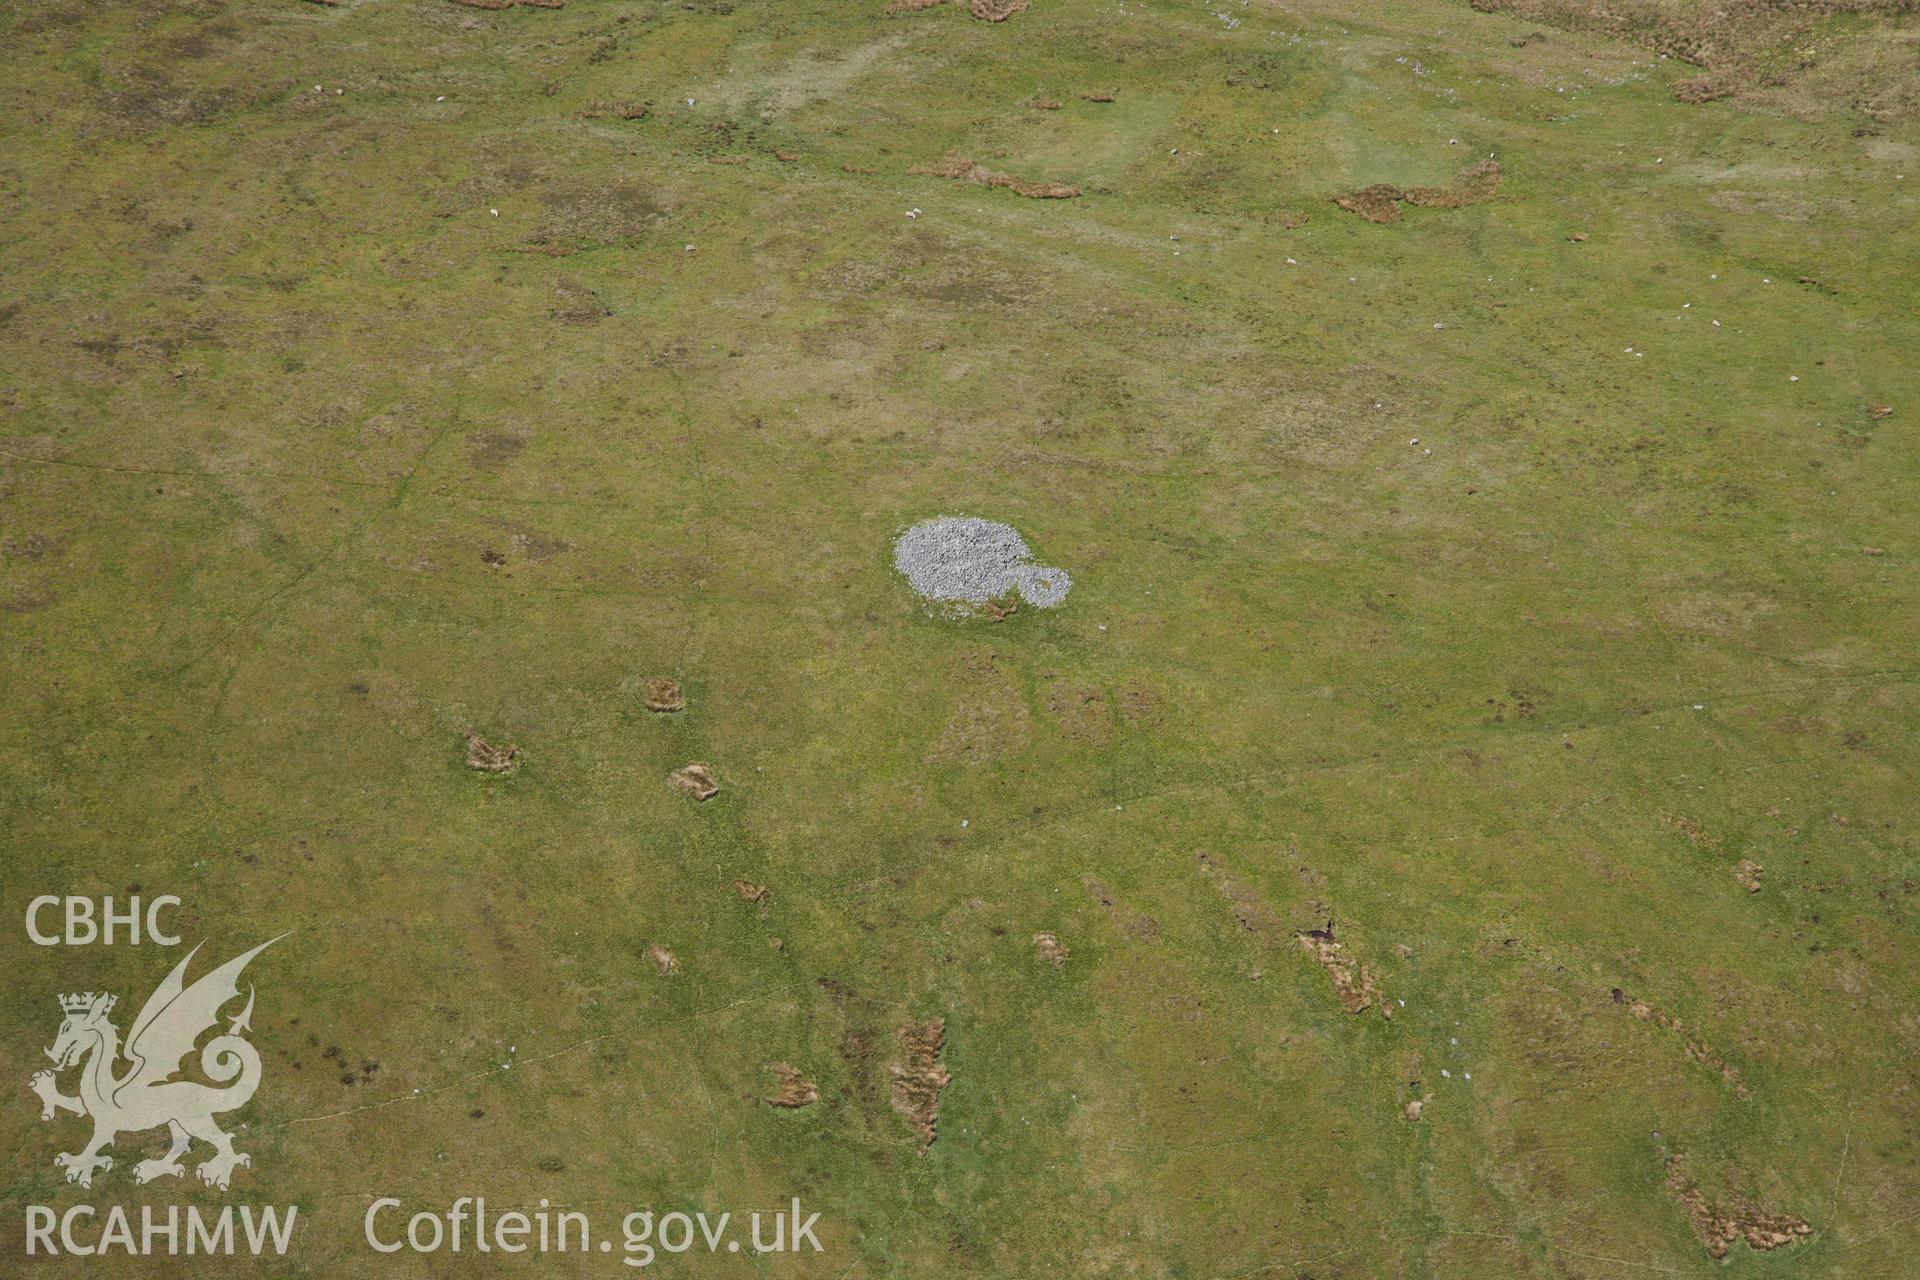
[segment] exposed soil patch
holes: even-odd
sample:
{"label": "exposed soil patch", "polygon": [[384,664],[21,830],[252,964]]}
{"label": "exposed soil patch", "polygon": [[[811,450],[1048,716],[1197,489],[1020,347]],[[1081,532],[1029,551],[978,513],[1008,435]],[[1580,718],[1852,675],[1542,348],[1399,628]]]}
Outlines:
{"label": "exposed soil patch", "polygon": [[466,739],[466,764],[468,768],[498,774],[504,773],[511,769],[518,755],[518,746],[497,747],[487,742],[477,733],[469,732]]}
{"label": "exposed soil patch", "polygon": [[1341,1004],[1348,1013],[1356,1014],[1377,1003],[1383,1018],[1392,1018],[1392,1004],[1380,998],[1376,977],[1368,967],[1353,956],[1334,938],[1331,920],[1326,928],[1295,933],[1297,944],[1329,975]]}
{"label": "exposed soil patch", "polygon": [[509,9],[516,6],[549,9],[565,8],[566,0],[450,0],[450,2],[471,8],[496,11]]}
{"label": "exposed soil patch", "polygon": [[1503,172],[1496,161],[1488,158],[1460,171],[1452,187],[1428,187],[1402,188],[1390,184],[1378,183],[1332,197],[1338,206],[1371,222],[1389,224],[1400,221],[1400,203],[1432,208],[1460,208],[1480,202],[1492,196],[1500,184]]}
{"label": "exposed soil patch", "polygon": [[1741,859],[1732,870],[1736,882],[1750,893],[1759,893],[1762,887],[1761,876],[1764,869],[1758,864],[1748,859]]}
{"label": "exposed soil patch", "polygon": [[1680,1039],[1687,1057],[1693,1061],[1717,1073],[1739,1098],[1748,1100],[1752,1095],[1737,1069],[1720,1057],[1701,1039],[1690,1032],[1679,1019],[1646,1002],[1631,999],[1619,988],[1613,988],[1611,995],[1614,1004],[1624,1007],[1636,1019],[1654,1024],[1670,1032]]}
{"label": "exposed soil patch", "polygon": [[991,171],[971,160],[950,158],[939,165],[911,167],[908,172],[913,175],[938,177],[956,181],[963,180],[986,186],[1007,189],[1023,197],[1041,199],[1057,199],[1074,198],[1082,195],[1080,186],[1054,182],[1034,182]]}
{"label": "exposed soil patch", "polygon": [[647,959],[655,965],[657,972],[663,976],[670,975],[678,971],[679,965],[676,957],[668,948],[656,941],[648,945],[645,952]]}
{"label": "exposed soil patch", "polygon": [[1410,1121],[1419,1121],[1422,1117],[1425,1105],[1431,1102],[1433,1095],[1429,1092],[1407,1102],[1403,1109],[1404,1118]]}
{"label": "exposed soil patch", "polygon": [[949,1072],[939,1060],[944,1047],[945,1035],[944,1019],[933,1018],[904,1024],[898,1034],[904,1060],[891,1066],[893,1106],[908,1122],[921,1141],[920,1149],[923,1154],[936,1139],[940,1092],[951,1082]]}
{"label": "exposed soil patch", "polygon": [[668,781],[674,788],[700,801],[708,800],[718,792],[719,788],[709,765],[695,762],[669,773]]}
{"label": "exposed soil patch", "polygon": [[654,677],[646,679],[643,685],[643,705],[650,711],[661,713],[673,713],[684,709],[685,703],[683,692],[677,682],[669,678]]}
{"label": "exposed soil patch", "polygon": [[1086,101],[1094,103],[1110,103],[1115,101],[1116,95],[1113,91],[1099,90],[1081,91],[1078,96]]}
{"label": "exposed soil patch", "polygon": [[774,1092],[763,1100],[771,1106],[793,1109],[803,1108],[817,1101],[820,1094],[816,1086],[805,1079],[801,1072],[789,1063],[777,1062],[769,1065],[768,1070],[775,1076],[776,1086]]}
{"label": "exposed soil patch", "polygon": [[1068,947],[1053,933],[1048,930],[1034,934],[1032,940],[1039,958],[1057,967],[1063,964],[1070,954]]}
{"label": "exposed soil patch", "polygon": [[734,891],[741,901],[757,905],[764,904],[770,896],[770,891],[767,886],[741,879],[734,879],[733,884]]}
{"label": "exposed soil patch", "polygon": [[1735,1242],[1742,1239],[1755,1251],[1767,1252],[1799,1241],[1813,1234],[1809,1223],[1793,1215],[1766,1211],[1737,1196],[1731,1205],[1714,1206],[1689,1177],[1682,1157],[1675,1156],[1668,1159],[1665,1183],[1667,1190],[1686,1212],[1691,1226],[1711,1258],[1724,1259]]}

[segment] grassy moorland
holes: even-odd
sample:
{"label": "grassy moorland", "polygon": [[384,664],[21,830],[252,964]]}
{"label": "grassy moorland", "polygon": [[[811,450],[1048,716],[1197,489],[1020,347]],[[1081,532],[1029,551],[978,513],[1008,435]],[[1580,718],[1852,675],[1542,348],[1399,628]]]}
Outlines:
{"label": "grassy moorland", "polygon": [[[633,1],[487,11],[431,0],[56,3],[0,7],[0,887],[0,1084],[0,1258],[19,1263],[24,1204],[297,1202],[303,1226],[278,1275],[480,1274],[471,1258],[373,1258],[359,1239],[369,1197],[725,1210],[803,1199],[823,1213],[821,1256],[681,1258],[669,1268],[719,1276],[1482,1277],[1725,1275],[1700,1236],[1765,1212],[1807,1224],[1795,1243],[1725,1255],[1751,1276],[1901,1277],[1920,1242],[1916,774],[1919,770],[1920,136],[1910,13],[1810,16],[1828,60],[1679,100],[1673,86],[1702,75],[1631,31],[1449,2],[1043,0],[997,24],[952,5],[888,15],[879,0]],[[177,952],[34,947],[17,926],[29,897],[178,893],[182,933],[213,961],[292,928],[250,971],[266,1082],[246,1110],[232,1192],[130,1179],[163,1137],[130,1134],[90,1191],[60,1181],[84,1122],[42,1123],[26,1084],[58,1026],[57,991],[112,989],[129,1017]],[[1063,608],[955,622],[918,603],[890,567],[890,539],[927,515],[1004,519],[1076,583]],[[892,1102],[903,1023],[946,1020],[936,1139],[927,1148]],[[617,1259],[495,1257],[484,1274],[619,1275]],[[910,171],[954,162],[1080,193],[1064,199]],[[1334,202],[1372,184],[1470,192],[1458,200],[1375,200],[1376,222]],[[504,775],[465,767],[466,733],[521,749]],[[810,1107],[769,1107],[775,1061],[819,1087]],[[702,804],[664,782],[697,759],[722,785]],[[647,712],[645,678],[677,679],[685,710]],[[113,1264],[126,1276],[186,1274],[162,1258]],[[65,1257],[32,1274],[99,1273]]]}

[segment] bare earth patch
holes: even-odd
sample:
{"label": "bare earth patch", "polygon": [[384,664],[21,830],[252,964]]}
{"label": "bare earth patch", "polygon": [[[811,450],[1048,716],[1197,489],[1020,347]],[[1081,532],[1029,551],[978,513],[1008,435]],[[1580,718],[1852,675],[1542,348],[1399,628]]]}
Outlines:
{"label": "bare earth patch", "polygon": [[1329,975],[1341,1004],[1348,1013],[1356,1014],[1377,1003],[1384,1018],[1392,1018],[1392,1005],[1380,998],[1376,977],[1368,967],[1346,951],[1334,937],[1330,921],[1328,928],[1295,933],[1297,944]]}
{"label": "bare earth patch", "polygon": [[674,771],[668,777],[669,784],[697,800],[704,801],[717,794],[719,788],[709,765],[695,762]]}
{"label": "bare earth patch", "polygon": [[1723,1259],[1737,1240],[1744,1239],[1752,1250],[1766,1252],[1800,1241],[1813,1233],[1807,1222],[1793,1215],[1766,1211],[1736,1196],[1733,1206],[1713,1206],[1688,1175],[1682,1158],[1674,1155],[1667,1162],[1666,1188],[1686,1212],[1695,1233],[1712,1259]]}
{"label": "bare earth patch", "polygon": [[1062,965],[1071,953],[1066,945],[1060,941],[1056,934],[1049,931],[1042,931],[1034,935],[1032,940],[1039,958],[1052,964],[1056,967]]}
{"label": "bare earth patch", "polygon": [[734,879],[733,884],[734,891],[741,901],[751,904],[764,904],[770,896],[770,891],[767,886],[741,879]]}
{"label": "bare earth patch", "polygon": [[803,1108],[817,1101],[819,1094],[817,1087],[806,1079],[798,1069],[786,1062],[777,1062],[769,1065],[768,1070],[775,1076],[776,1086],[774,1092],[764,1099],[767,1104],[776,1107],[794,1109]]}
{"label": "bare earth patch", "polygon": [[1761,876],[1764,869],[1758,864],[1748,859],[1741,859],[1733,869],[1734,878],[1748,893],[1759,893],[1762,887]]}
{"label": "bare earth patch", "polygon": [[1389,224],[1400,221],[1400,203],[1431,208],[1459,208],[1481,202],[1494,194],[1501,182],[1503,172],[1496,161],[1487,159],[1461,170],[1451,188],[1427,187],[1401,188],[1387,183],[1378,183],[1332,197],[1338,206],[1371,222]]}
{"label": "bare earth patch", "polygon": [[945,1033],[944,1018],[905,1023],[898,1031],[904,1060],[889,1068],[893,1077],[892,1102],[895,1110],[905,1117],[921,1141],[920,1151],[924,1154],[936,1138],[940,1091],[950,1083],[951,1076],[939,1059],[944,1047]]}
{"label": "bare earth patch", "polygon": [[679,965],[676,957],[668,948],[657,942],[649,943],[645,953],[648,960],[652,962],[662,976],[670,975],[678,971]]}
{"label": "bare earth patch", "polygon": [[660,713],[671,713],[684,709],[685,701],[681,688],[673,679],[656,677],[647,679],[643,686],[643,703],[648,710]]}
{"label": "bare earth patch", "polygon": [[513,766],[518,754],[517,746],[495,747],[476,733],[470,731],[467,736],[466,764],[468,768],[498,774],[506,773]]}
{"label": "bare earth patch", "polygon": [[1042,199],[1076,198],[1082,194],[1079,186],[1053,182],[1037,182],[1020,179],[1007,174],[993,172],[971,160],[959,158],[951,158],[938,165],[912,167],[907,171],[912,175],[970,181],[980,185],[1008,189],[1023,197]]}

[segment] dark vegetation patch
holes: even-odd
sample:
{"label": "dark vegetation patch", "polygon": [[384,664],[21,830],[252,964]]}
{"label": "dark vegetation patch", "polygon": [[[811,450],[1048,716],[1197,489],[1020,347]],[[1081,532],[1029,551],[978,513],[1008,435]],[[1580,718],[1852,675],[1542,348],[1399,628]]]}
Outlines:
{"label": "dark vegetation patch", "polygon": [[1202,871],[1227,901],[1237,923],[1271,947],[1280,947],[1293,932],[1264,896],[1252,887],[1233,877],[1219,860],[1205,851],[1196,853],[1196,860]]}
{"label": "dark vegetation patch", "polygon": [[564,323],[579,324],[590,324],[610,316],[612,312],[596,292],[578,281],[563,277],[554,284],[558,300],[550,312],[551,317]]}
{"label": "dark vegetation patch", "polygon": [[531,238],[534,245],[569,245],[576,248],[630,244],[648,234],[667,213],[654,192],[633,183],[615,183],[603,186],[550,189],[540,195],[548,215]]}
{"label": "dark vegetation patch", "polygon": [[1072,742],[1095,747],[1104,747],[1112,741],[1114,726],[1106,694],[1095,685],[1069,680],[1056,674],[1043,677],[1046,682],[1045,704],[1061,733]]}
{"label": "dark vegetation patch", "polygon": [[955,693],[954,709],[928,754],[930,762],[974,766],[986,765],[1025,750],[1031,741],[1031,714],[1018,686],[995,654],[982,650],[961,655],[952,683]]}
{"label": "dark vegetation patch", "polygon": [[470,466],[480,471],[495,471],[509,463],[526,448],[527,438],[519,434],[503,431],[483,431],[469,436],[466,441],[467,460]]}
{"label": "dark vegetation patch", "polygon": [[1133,908],[1118,899],[1111,889],[1099,880],[1090,878],[1084,881],[1090,894],[1098,904],[1108,911],[1124,936],[1138,940],[1148,939],[1157,935],[1159,927],[1154,917]]}
{"label": "dark vegetation patch", "polygon": [[625,99],[612,101],[594,100],[584,105],[578,113],[581,118],[588,119],[612,118],[622,120],[644,120],[651,115],[653,103],[650,99],[636,104]]}
{"label": "dark vegetation patch", "polygon": [[[1851,64],[1858,86],[1849,105],[1869,108],[1884,104],[1887,89],[1907,79],[1906,56],[1889,28],[1895,20],[1916,11],[1916,0],[1718,0],[1676,4],[1661,0],[1468,0],[1480,12],[1504,13],[1567,30],[1590,31],[1636,44],[1701,69],[1706,74],[1674,82],[1671,92],[1683,103],[1704,103],[1727,97],[1754,97],[1823,73],[1828,65]],[[1511,42],[1517,47],[1542,37],[1534,33]],[[1914,101],[1909,94],[1899,114],[1910,114]]]}

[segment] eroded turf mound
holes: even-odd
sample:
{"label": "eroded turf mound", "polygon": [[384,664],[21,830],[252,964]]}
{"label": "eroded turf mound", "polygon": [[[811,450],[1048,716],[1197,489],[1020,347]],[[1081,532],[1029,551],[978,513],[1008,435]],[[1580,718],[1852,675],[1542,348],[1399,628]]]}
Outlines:
{"label": "eroded turf mound", "polygon": [[1334,201],[1341,207],[1374,223],[1389,224],[1401,220],[1400,202],[1430,208],[1460,208],[1485,200],[1497,190],[1502,178],[1501,168],[1495,160],[1487,159],[1460,171],[1452,187],[1427,187],[1401,188],[1391,184],[1379,183],[1334,196]]}
{"label": "eroded turf mound", "polygon": [[911,167],[908,172],[913,175],[970,181],[985,186],[1008,189],[1023,197],[1039,199],[1065,199],[1078,197],[1081,193],[1080,186],[1062,183],[1031,181],[992,171],[969,159],[950,158],[938,165]]}

